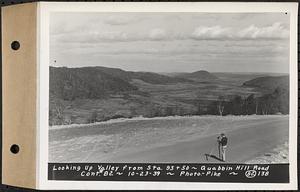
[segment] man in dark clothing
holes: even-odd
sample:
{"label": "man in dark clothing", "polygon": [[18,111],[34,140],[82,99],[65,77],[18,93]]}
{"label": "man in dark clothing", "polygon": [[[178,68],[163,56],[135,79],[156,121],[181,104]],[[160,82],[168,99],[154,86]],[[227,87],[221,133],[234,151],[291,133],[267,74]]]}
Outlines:
{"label": "man in dark clothing", "polygon": [[228,138],[226,137],[224,133],[220,133],[222,134],[219,136],[218,136],[219,152],[219,158],[223,160],[221,161],[225,161],[225,153],[226,151]]}

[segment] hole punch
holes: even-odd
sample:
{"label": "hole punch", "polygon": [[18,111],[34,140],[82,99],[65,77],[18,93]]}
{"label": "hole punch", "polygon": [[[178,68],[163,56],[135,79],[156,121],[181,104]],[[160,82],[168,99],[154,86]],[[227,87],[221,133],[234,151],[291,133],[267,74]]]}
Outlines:
{"label": "hole punch", "polygon": [[14,154],[17,154],[18,153],[20,149],[18,145],[14,144],[10,147],[10,151]]}
{"label": "hole punch", "polygon": [[11,48],[14,50],[18,50],[20,47],[20,43],[17,41],[13,41],[11,44]]}

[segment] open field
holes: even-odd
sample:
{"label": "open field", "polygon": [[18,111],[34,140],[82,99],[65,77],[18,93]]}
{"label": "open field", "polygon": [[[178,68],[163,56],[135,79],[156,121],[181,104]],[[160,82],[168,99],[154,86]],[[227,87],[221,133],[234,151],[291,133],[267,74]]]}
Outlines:
{"label": "open field", "polygon": [[219,133],[224,132],[229,138],[227,157],[227,162],[247,162],[272,151],[277,146],[282,144],[288,141],[288,115],[276,115],[264,116],[252,115],[250,116],[201,116],[142,118],[110,121],[86,125],[71,125],[50,127],[49,134],[49,162],[177,162],[175,163],[184,162],[194,163],[207,162],[219,162],[213,158],[205,159],[205,154],[210,153],[217,156],[216,142],[216,138]]}
{"label": "open field", "polygon": [[[216,100],[220,96],[241,95],[239,96],[246,97],[253,93],[258,96],[262,94],[263,90],[258,90],[254,88],[241,86],[243,82],[259,76],[263,76],[263,74],[242,75],[227,73],[216,74],[218,79],[209,81],[195,82],[182,82],[170,84],[155,84],[147,83],[141,80],[133,79],[130,83],[135,86],[138,87],[139,91],[124,92],[117,94],[113,94],[107,97],[99,99],[89,99],[85,98],[81,99],[76,99],[71,101],[65,100],[60,100],[61,106],[61,111],[63,111],[64,120],[64,124],[71,124],[78,123],[82,124],[91,123],[91,119],[94,113],[96,113],[95,121],[104,121],[108,119],[123,117],[128,118],[140,116],[148,117],[161,116],[166,116],[174,114],[186,115],[197,114],[200,109],[205,109],[211,102]],[[51,111],[55,111],[56,101],[55,99],[51,99],[50,106]],[[61,124],[54,121],[50,119],[50,125]]]}

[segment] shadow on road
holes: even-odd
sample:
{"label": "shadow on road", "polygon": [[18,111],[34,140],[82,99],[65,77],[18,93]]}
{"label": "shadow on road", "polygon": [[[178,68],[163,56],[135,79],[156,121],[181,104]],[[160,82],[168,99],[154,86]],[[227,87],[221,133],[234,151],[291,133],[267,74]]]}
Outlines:
{"label": "shadow on road", "polygon": [[225,162],[223,160],[215,156],[216,155],[205,154],[206,159],[208,162],[209,158],[208,160],[209,157],[219,161],[221,162]]}

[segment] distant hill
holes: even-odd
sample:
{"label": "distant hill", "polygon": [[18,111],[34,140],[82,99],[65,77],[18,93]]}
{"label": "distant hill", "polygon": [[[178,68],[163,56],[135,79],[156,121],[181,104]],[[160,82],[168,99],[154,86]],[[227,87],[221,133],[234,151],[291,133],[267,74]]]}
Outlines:
{"label": "distant hill", "polygon": [[65,100],[73,100],[77,98],[86,98],[93,99],[102,98],[110,94],[114,94],[123,92],[134,91],[138,90],[138,88],[130,83],[134,79],[139,79],[145,82],[153,84],[165,84],[183,82],[190,82],[190,80],[175,77],[171,77],[159,74],[146,72],[137,72],[125,71],[117,68],[97,67],[68,68],[65,67],[50,67],[50,97],[58,98]]}
{"label": "distant hill", "polygon": [[199,71],[198,71],[190,73],[179,73],[174,76],[178,77],[192,80],[199,81],[206,81],[219,79],[216,76],[208,72],[208,71],[201,70]]}
{"label": "distant hill", "polygon": [[105,73],[114,77],[119,78],[125,81],[131,81],[132,77],[132,75],[130,71],[126,71],[118,68],[111,68],[99,66],[95,66],[97,67],[84,67],[82,68],[87,68],[97,71]]}
{"label": "distant hill", "polygon": [[108,74],[114,77],[119,78],[125,81],[131,81],[134,79],[138,79],[143,81],[147,83],[156,84],[166,84],[173,83],[186,82],[190,82],[192,81],[187,79],[175,77],[170,77],[166,75],[156,73],[148,72],[138,72],[126,71],[121,69],[115,68],[110,68],[98,66],[96,67],[84,67],[102,72]]}
{"label": "distant hill", "polygon": [[[246,114],[274,114],[278,113],[287,114],[289,111],[289,103],[288,76],[284,77],[250,76],[243,77],[241,73],[237,77],[230,74],[227,76],[218,76],[218,79],[206,71],[198,71],[193,73],[175,74],[177,73],[165,74],[127,71],[115,68],[99,67],[65,68],[67,67],[50,67],[49,98],[49,125],[75,124],[90,123],[118,118],[145,117],[161,117],[179,115],[179,116],[196,115],[219,115],[218,106],[220,103],[217,99],[222,97],[233,98],[227,101],[223,114],[231,114],[235,115]],[[248,86],[256,88],[250,90]]]}
{"label": "distant hill", "polygon": [[101,98],[108,94],[129,91],[137,90],[137,88],[121,78],[117,78],[111,75],[95,69],[91,68],[60,68],[50,67],[50,96],[66,100],[73,100],[76,98]]}
{"label": "distant hill", "polygon": [[187,82],[191,82],[193,81],[184,78],[178,77],[170,77],[168,76],[155,73],[147,72],[131,72],[131,78],[134,79],[139,79],[145,82],[153,84],[167,84],[174,83]]}
{"label": "distant hill", "polygon": [[243,83],[243,86],[265,89],[270,90],[274,90],[277,88],[289,89],[289,76],[266,76],[264,77],[260,77],[247,81]]}

